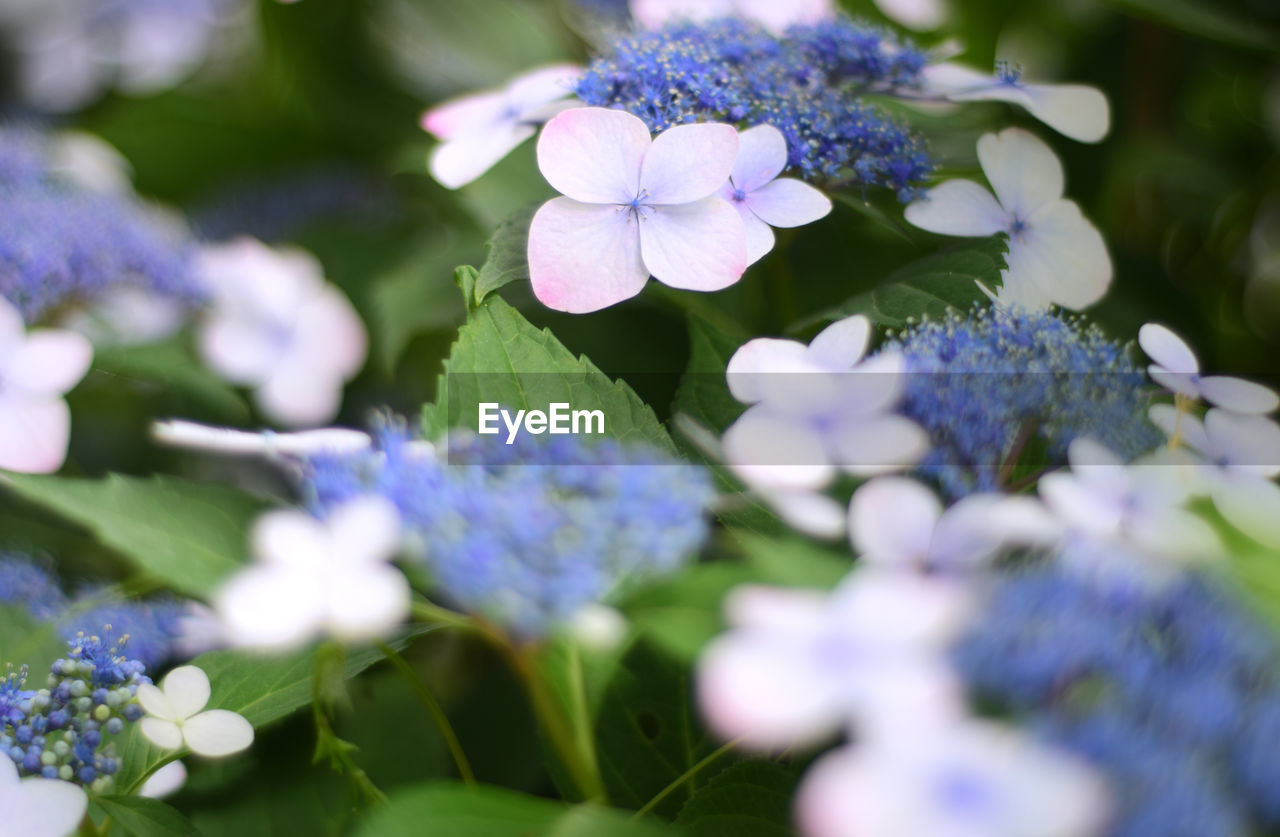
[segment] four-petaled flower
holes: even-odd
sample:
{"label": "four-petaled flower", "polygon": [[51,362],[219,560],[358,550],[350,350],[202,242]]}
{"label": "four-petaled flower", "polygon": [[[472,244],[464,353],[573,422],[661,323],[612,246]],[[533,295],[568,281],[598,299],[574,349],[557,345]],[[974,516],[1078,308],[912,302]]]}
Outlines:
{"label": "four-petaled flower", "polygon": [[773,248],[775,240],[771,227],[790,228],[814,222],[828,215],[832,208],[831,201],[814,187],[795,179],[777,177],[787,165],[788,157],[786,140],[782,133],[770,125],[760,125],[740,133],[738,154],[729,181],[721,190],[720,195],[735,206],[743,220],[746,234],[748,263],[755,263]]}
{"label": "four-petaled flower", "polygon": [[68,837],[75,832],[87,808],[88,799],[83,789],[71,782],[42,778],[19,779],[17,767],[8,755],[0,754],[0,817],[4,818],[0,828],[3,834],[18,837]]}
{"label": "four-petaled flower", "polygon": [[89,369],[93,352],[90,342],[79,334],[65,330],[39,329],[27,333],[20,313],[0,296],[0,469],[29,473],[50,473],[58,470],[64,462],[70,437],[71,413],[63,395],[78,383]]}
{"label": "four-petaled flower", "polygon": [[249,747],[255,738],[253,728],[245,718],[234,712],[222,709],[205,710],[211,695],[210,679],[200,667],[188,665],[172,669],[158,687],[149,683],[139,684],[137,698],[147,714],[140,722],[141,731],[150,742],[163,749],[176,750],[186,747],[196,754],[208,757],[221,757],[239,752]]}
{"label": "four-petaled flower", "polygon": [[1273,390],[1260,384],[1229,376],[1202,376],[1197,358],[1189,346],[1176,334],[1166,327],[1155,323],[1148,323],[1139,330],[1139,343],[1143,350],[1154,362],[1147,370],[1154,381],[1173,393],[1195,400],[1203,399],[1213,406],[1240,413],[1265,414],[1275,411],[1280,405],[1280,398]]}
{"label": "four-petaled flower", "polygon": [[779,35],[792,25],[815,23],[836,13],[835,4],[830,0],[711,0],[630,0],[631,13],[636,22],[646,28],[657,28],[675,20],[688,20],[701,21],[734,16],[754,21]]}
{"label": "four-petaled flower", "polygon": [[1045,143],[1024,130],[1014,128],[982,136],[977,143],[978,158],[996,196],[971,179],[952,179],[933,188],[905,210],[906,220],[919,228],[944,235],[982,237],[1003,233],[1008,235],[1007,265],[996,301],[1002,305],[1040,311],[1054,304],[1077,311],[1093,304],[1104,295],[1112,279],[1112,265],[1100,232],[1081,214],[1078,204],[1063,198],[1064,176],[1060,161]]}
{"label": "four-petaled flower", "polygon": [[429,168],[433,177],[447,188],[458,189],[480,177],[524,141],[535,135],[538,126],[560,110],[576,105],[569,99],[573,83],[583,70],[575,65],[561,64],[536,69],[515,78],[503,88],[460,97],[441,104],[425,113],[421,120],[422,128],[443,141],[431,154]]}

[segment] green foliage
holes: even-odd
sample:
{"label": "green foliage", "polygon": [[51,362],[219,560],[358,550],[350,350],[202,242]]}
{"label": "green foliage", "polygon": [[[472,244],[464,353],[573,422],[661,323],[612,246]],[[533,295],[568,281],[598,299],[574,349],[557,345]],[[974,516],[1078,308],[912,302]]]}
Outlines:
{"label": "green foliage", "polygon": [[690,358],[673,403],[673,412],[686,414],[703,426],[718,432],[727,428],[746,408],[729,393],[725,376],[728,360],[747,339],[726,334],[701,318],[691,314],[687,318],[690,346]]}
{"label": "green foliage", "polygon": [[93,368],[98,375],[110,377],[110,386],[123,386],[140,393],[163,396],[180,407],[187,401],[210,411],[221,419],[236,424],[249,419],[249,409],[241,395],[193,357],[182,341],[172,340],[163,342],[98,348],[95,352]]}
{"label": "green foliage", "polygon": [[125,796],[103,796],[95,798],[95,803],[118,826],[131,837],[199,837],[200,833],[188,819],[170,805],[155,799]]}
{"label": "green foliage", "polygon": [[676,820],[677,824],[702,837],[790,837],[794,834],[791,817],[791,801],[798,774],[795,768],[768,761],[752,760],[737,763],[711,777],[703,788],[687,801]]}
{"label": "green foliage", "polygon": [[1196,36],[1243,48],[1262,50],[1273,53],[1280,52],[1280,32],[1239,16],[1223,4],[1214,0],[1106,0],[1111,6],[1138,17],[1146,18]]}
{"label": "green foliage", "polygon": [[487,257],[479,272],[474,289],[475,304],[480,304],[491,293],[512,282],[519,281],[528,281],[527,243],[530,224],[539,206],[532,205],[518,211],[500,224],[486,243]]}
{"label": "green foliage", "polygon": [[178,591],[198,596],[207,595],[246,560],[246,532],[252,520],[266,508],[266,503],[242,492],[219,485],[201,485],[162,475],[145,479],[112,474],[101,480],[10,474],[0,479],[0,483],[19,496],[92,531],[102,542],[116,550],[141,571],[154,576]]}
{"label": "green foliage", "polygon": [[26,664],[29,668],[29,683],[42,687],[50,663],[64,656],[67,649],[66,643],[60,638],[54,625],[37,621],[19,604],[0,604],[0,679],[6,676],[8,664],[16,670]]}

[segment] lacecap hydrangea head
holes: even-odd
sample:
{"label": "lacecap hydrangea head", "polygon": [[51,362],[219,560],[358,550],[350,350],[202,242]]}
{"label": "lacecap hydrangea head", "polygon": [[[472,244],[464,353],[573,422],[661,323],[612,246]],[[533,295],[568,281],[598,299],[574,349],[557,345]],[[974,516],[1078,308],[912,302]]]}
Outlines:
{"label": "lacecap hydrangea head", "polygon": [[1001,490],[1015,463],[1023,472],[1064,465],[1068,446],[1077,437],[1088,437],[1128,459],[1154,449],[1163,439],[1145,417],[1150,396],[1144,373],[1130,360],[1126,348],[1082,320],[1051,312],[977,307],[965,316],[953,314],[904,329],[889,339],[884,350],[899,352],[906,360],[907,379],[898,411],[927,430],[932,446],[918,469],[953,499],[975,492]]}
{"label": "lacecap hydrangea head", "polygon": [[657,30],[627,34],[588,66],[575,91],[586,104],[623,109],[642,119],[653,132],[692,122],[727,122],[745,128],[768,123],[782,132],[788,143],[789,167],[805,179],[840,185],[887,186],[903,200],[910,200],[934,167],[921,137],[858,97],[868,90],[918,86],[920,72],[927,60],[923,53],[889,33],[838,16],[818,23],[793,26],[780,36],[746,20],[729,18],[700,23],[678,22]]}
{"label": "lacecap hydrangea head", "polygon": [[606,600],[627,583],[672,572],[697,554],[710,532],[705,513],[715,494],[706,472],[648,448],[607,441],[589,443],[572,436],[526,437],[508,447],[497,437],[453,436],[446,455],[426,452],[400,429],[392,427],[379,433],[376,451],[311,459],[303,492],[320,517],[349,498],[373,492],[391,500],[401,512],[409,551],[426,570],[444,598],[464,610],[485,617],[524,639],[540,636],[573,618],[583,607]]}
{"label": "lacecap hydrangea head", "polygon": [[67,600],[56,578],[44,565],[25,555],[14,553],[0,553],[0,604],[23,608],[34,618],[41,621],[51,621],[67,607]]}

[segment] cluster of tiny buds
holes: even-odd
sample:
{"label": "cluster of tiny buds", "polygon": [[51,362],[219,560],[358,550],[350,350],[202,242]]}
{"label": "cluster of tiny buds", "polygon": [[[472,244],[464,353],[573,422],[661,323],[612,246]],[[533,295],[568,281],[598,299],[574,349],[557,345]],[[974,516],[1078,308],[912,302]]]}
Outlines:
{"label": "cluster of tiny buds", "polygon": [[145,714],[136,697],[138,684],[150,682],[141,663],[122,654],[127,637],[111,642],[96,636],[79,635],[69,643],[69,655],[52,663],[46,689],[26,690],[27,667],[15,673],[11,666],[7,679],[0,684],[0,750],[18,766],[20,773],[75,782],[102,793],[108,790],[120,763],[113,746],[106,739],[123,733],[125,722],[136,722]]}

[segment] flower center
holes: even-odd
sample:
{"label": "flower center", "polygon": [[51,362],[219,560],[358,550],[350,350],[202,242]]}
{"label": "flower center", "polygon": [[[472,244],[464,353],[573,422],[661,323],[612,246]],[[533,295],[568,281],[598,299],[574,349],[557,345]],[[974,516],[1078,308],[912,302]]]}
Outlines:
{"label": "flower center", "polygon": [[996,61],[996,73],[1000,81],[1004,84],[1011,86],[1017,86],[1019,82],[1022,72],[1020,68],[1015,67],[1005,60]]}
{"label": "flower center", "polygon": [[732,197],[735,202],[742,202],[746,200],[747,194],[744,190],[740,189],[735,189],[733,193]]}
{"label": "flower center", "polygon": [[652,206],[644,201],[648,196],[647,190],[642,190],[638,195],[631,200],[629,204],[623,205],[631,217],[638,221],[644,221],[652,211]]}
{"label": "flower center", "polygon": [[1018,239],[1022,237],[1027,228],[1027,222],[1015,215],[1013,216],[1008,229],[1011,239]]}

